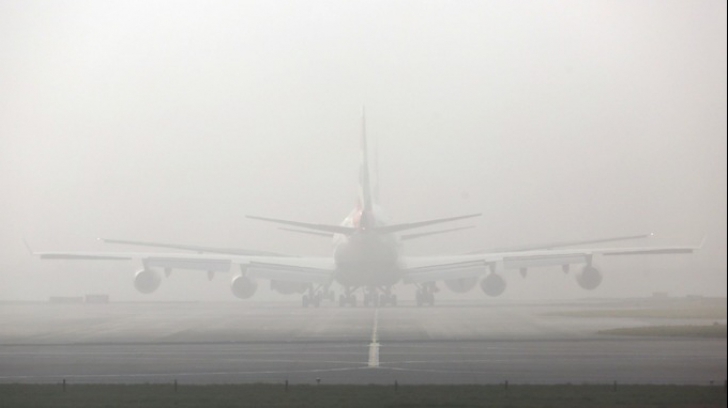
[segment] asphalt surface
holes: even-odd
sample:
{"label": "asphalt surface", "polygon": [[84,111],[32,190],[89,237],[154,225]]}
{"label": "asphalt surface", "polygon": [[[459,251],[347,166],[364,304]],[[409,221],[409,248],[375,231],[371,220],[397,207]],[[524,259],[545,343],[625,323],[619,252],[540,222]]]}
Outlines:
{"label": "asphalt surface", "polygon": [[[518,303],[501,301],[484,303],[450,303],[438,307],[352,308],[324,305],[318,309],[302,309],[295,303],[141,303],[79,304],[0,303],[0,383],[37,383],[66,381],[81,383],[109,382],[114,383],[178,382],[195,384],[256,382],[327,383],[437,383],[442,384],[465,383],[555,384],[608,383],[698,384],[721,383],[726,379],[727,362],[726,339],[639,338],[596,334],[597,330],[655,324],[686,323],[661,319],[562,317],[551,313],[597,307],[613,307],[613,302],[540,302]],[[708,322],[689,320],[694,325]]]}

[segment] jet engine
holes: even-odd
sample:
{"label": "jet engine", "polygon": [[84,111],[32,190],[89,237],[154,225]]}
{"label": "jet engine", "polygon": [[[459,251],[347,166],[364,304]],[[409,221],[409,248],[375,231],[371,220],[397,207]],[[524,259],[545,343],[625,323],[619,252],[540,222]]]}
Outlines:
{"label": "jet engine", "polygon": [[253,296],[256,291],[258,286],[256,282],[249,278],[244,276],[237,276],[232,279],[231,285],[231,289],[233,294],[238,298],[243,299],[247,299]]}
{"label": "jet engine", "polygon": [[592,290],[598,287],[601,283],[603,278],[601,272],[596,268],[587,264],[576,277],[578,284],[584,289],[588,290]]}
{"label": "jet engine", "polygon": [[161,282],[161,273],[151,270],[143,269],[136,272],[134,280],[134,285],[137,290],[141,293],[145,294],[149,294],[153,292],[160,286]]}
{"label": "jet engine", "polygon": [[500,275],[495,273],[491,273],[480,282],[480,286],[484,293],[491,297],[495,297],[501,295],[505,290],[507,285],[505,279]]}
{"label": "jet engine", "polygon": [[273,280],[271,283],[271,288],[279,293],[287,295],[297,293],[301,294],[305,292],[308,288],[309,284],[301,282],[277,281]]}
{"label": "jet engine", "polygon": [[466,278],[454,279],[445,281],[445,285],[452,291],[458,293],[464,293],[468,292],[474,288],[477,282],[477,277]]}

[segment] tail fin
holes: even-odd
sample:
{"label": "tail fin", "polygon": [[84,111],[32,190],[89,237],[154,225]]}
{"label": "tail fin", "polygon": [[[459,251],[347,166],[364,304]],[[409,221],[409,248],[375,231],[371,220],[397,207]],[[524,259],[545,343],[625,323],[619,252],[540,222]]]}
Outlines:
{"label": "tail fin", "polygon": [[362,107],[362,119],[361,142],[361,146],[362,158],[360,172],[360,196],[362,208],[367,213],[371,212],[373,205],[373,198],[370,175],[368,150],[366,134],[366,120],[364,107]]}

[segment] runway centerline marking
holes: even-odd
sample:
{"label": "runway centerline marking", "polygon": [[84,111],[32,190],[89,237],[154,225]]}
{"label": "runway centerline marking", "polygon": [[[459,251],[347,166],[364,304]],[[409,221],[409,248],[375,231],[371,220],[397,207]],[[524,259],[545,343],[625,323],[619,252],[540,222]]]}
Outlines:
{"label": "runway centerline marking", "polygon": [[378,342],[378,317],[379,309],[376,309],[375,311],[372,330],[371,341],[369,345],[369,349],[368,368],[379,368],[379,348],[380,344]]}

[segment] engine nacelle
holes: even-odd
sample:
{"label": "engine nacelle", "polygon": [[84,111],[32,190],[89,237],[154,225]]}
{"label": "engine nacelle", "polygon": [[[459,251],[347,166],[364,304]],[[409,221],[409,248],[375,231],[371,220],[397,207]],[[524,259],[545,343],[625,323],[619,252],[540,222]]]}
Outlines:
{"label": "engine nacelle", "polygon": [[258,286],[256,282],[249,278],[244,276],[237,276],[232,279],[231,285],[231,290],[234,295],[238,298],[243,299],[247,299],[253,296],[256,291]]}
{"label": "engine nacelle", "polygon": [[301,282],[279,281],[272,280],[271,283],[271,288],[279,293],[283,294],[288,295],[296,293],[301,294],[305,292],[308,288],[309,284]]}
{"label": "engine nacelle", "polygon": [[477,282],[477,277],[466,278],[454,279],[445,281],[445,285],[452,291],[458,293],[464,293],[468,292],[474,288]]}
{"label": "engine nacelle", "polygon": [[495,273],[491,273],[480,282],[480,286],[483,292],[489,296],[494,297],[501,295],[505,291],[507,284],[504,278],[500,275]]}
{"label": "engine nacelle", "polygon": [[585,266],[581,271],[576,277],[578,284],[584,289],[589,290],[593,290],[597,288],[601,283],[603,279],[601,272],[596,268],[592,266]]}
{"label": "engine nacelle", "polygon": [[141,293],[145,294],[149,294],[155,291],[160,286],[161,282],[161,273],[151,270],[142,269],[136,272],[134,279],[134,285],[137,290]]}

